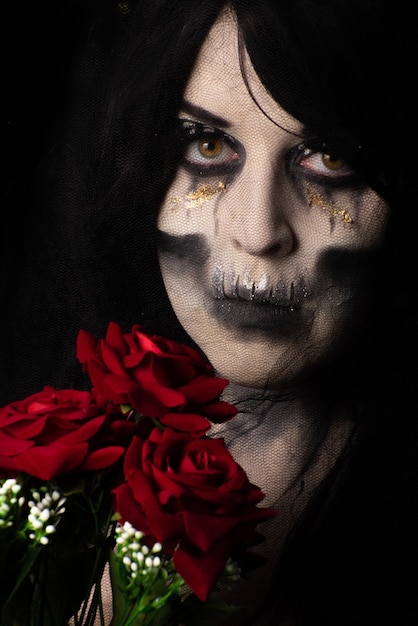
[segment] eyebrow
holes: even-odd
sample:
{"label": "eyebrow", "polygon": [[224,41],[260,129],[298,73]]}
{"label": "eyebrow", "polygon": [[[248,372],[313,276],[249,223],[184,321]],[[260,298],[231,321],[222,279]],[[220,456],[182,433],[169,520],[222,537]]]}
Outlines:
{"label": "eyebrow", "polygon": [[230,122],[223,118],[214,114],[207,110],[199,106],[193,104],[187,101],[183,101],[181,109],[186,113],[190,114],[197,118],[201,121],[208,124],[213,125],[220,126],[226,128],[231,126]]}

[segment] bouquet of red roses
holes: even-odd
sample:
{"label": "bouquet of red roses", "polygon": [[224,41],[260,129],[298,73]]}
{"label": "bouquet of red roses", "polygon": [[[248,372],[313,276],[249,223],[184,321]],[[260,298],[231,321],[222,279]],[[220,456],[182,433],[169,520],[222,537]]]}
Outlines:
{"label": "bouquet of red roses", "polygon": [[41,391],[0,409],[0,626],[89,626],[97,623],[107,626],[103,610],[102,581],[105,570],[110,569],[113,598],[113,626],[153,624],[205,624],[214,611],[234,608],[211,601],[211,594],[220,580],[231,581],[239,576],[240,566],[258,537],[256,525],[276,514],[272,510],[258,506],[264,496],[230,455],[222,439],[207,436],[212,422],[221,423],[234,417],[237,409],[219,398],[228,381],[215,376],[213,369],[194,349],[157,336],[150,336],[138,324],[127,334],[115,323],[109,325],[106,338],[98,340],[85,331],[79,331],[76,354],[91,382],[90,391],[44,387]]}

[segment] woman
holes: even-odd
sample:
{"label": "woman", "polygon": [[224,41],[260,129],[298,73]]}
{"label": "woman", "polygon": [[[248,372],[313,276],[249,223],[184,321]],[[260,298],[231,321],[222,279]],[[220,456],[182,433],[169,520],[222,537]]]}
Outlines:
{"label": "woman", "polygon": [[[224,397],[238,406],[240,413],[229,425],[213,430],[223,435],[235,457],[266,494],[266,503],[277,508],[279,516],[265,526],[265,540],[258,549],[268,562],[251,573],[230,598],[252,608],[240,624],[405,626],[417,623],[416,574],[417,424],[415,406],[415,362],[417,307],[414,246],[417,219],[413,196],[415,129],[411,95],[401,67],[416,60],[416,31],[407,3],[387,0],[248,1],[142,0],[130,5],[120,3],[99,20],[72,76],[79,101],[74,100],[64,128],[62,153],[50,152],[47,182],[59,180],[55,193],[41,198],[42,215],[34,220],[7,330],[7,388],[10,399],[37,390],[42,383],[81,385],[71,349],[80,326],[102,335],[110,319],[125,325],[141,322],[154,332],[195,344],[229,383]],[[109,28],[117,14],[117,29]]]}

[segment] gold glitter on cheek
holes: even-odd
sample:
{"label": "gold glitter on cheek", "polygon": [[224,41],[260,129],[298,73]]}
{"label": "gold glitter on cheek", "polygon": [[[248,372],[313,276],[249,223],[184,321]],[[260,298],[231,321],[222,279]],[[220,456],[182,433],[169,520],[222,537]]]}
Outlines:
{"label": "gold glitter on cheek", "polygon": [[354,223],[354,221],[347,210],[337,209],[335,203],[324,198],[321,193],[316,190],[310,186],[307,186],[308,203],[310,207],[316,206],[320,208],[324,209],[333,217],[339,217],[345,223]]}
{"label": "gold glitter on cheek", "polygon": [[186,208],[192,208],[198,206],[211,199],[218,194],[225,193],[227,190],[226,184],[220,181],[216,185],[206,184],[202,185],[195,190],[186,194],[183,198],[178,196],[172,198],[173,208],[174,209],[184,206]]}

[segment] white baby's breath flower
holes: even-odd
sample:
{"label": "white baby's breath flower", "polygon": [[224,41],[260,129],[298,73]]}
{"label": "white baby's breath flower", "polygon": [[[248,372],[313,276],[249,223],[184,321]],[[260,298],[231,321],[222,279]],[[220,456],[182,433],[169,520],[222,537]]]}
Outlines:
{"label": "white baby's breath flower", "polygon": [[158,542],[156,542],[152,547],[151,551],[154,553],[161,552],[162,550],[162,544]]}
{"label": "white baby's breath flower", "polygon": [[32,488],[31,493],[32,499],[28,501],[29,510],[27,530],[29,538],[36,544],[47,545],[50,541],[49,536],[55,533],[57,524],[65,511],[65,506],[66,498],[62,496],[58,490],[54,488],[50,492],[48,486],[42,486],[37,490]]}
{"label": "white baby's breath flower", "polygon": [[123,576],[130,598],[134,598],[137,594],[150,594],[149,601],[153,606],[166,600],[155,596],[151,591],[154,584],[157,580],[170,581],[173,585],[173,591],[178,590],[183,582],[182,578],[175,571],[170,558],[162,553],[163,547],[159,541],[149,546],[144,540],[144,534],[136,530],[130,523],[126,522],[122,525],[117,523],[115,531],[115,558],[124,569]]}
{"label": "white baby's breath flower", "polygon": [[2,529],[11,527],[15,521],[19,510],[24,503],[24,498],[20,497],[19,496],[21,490],[21,486],[16,479],[12,478],[0,480],[0,530]]}

